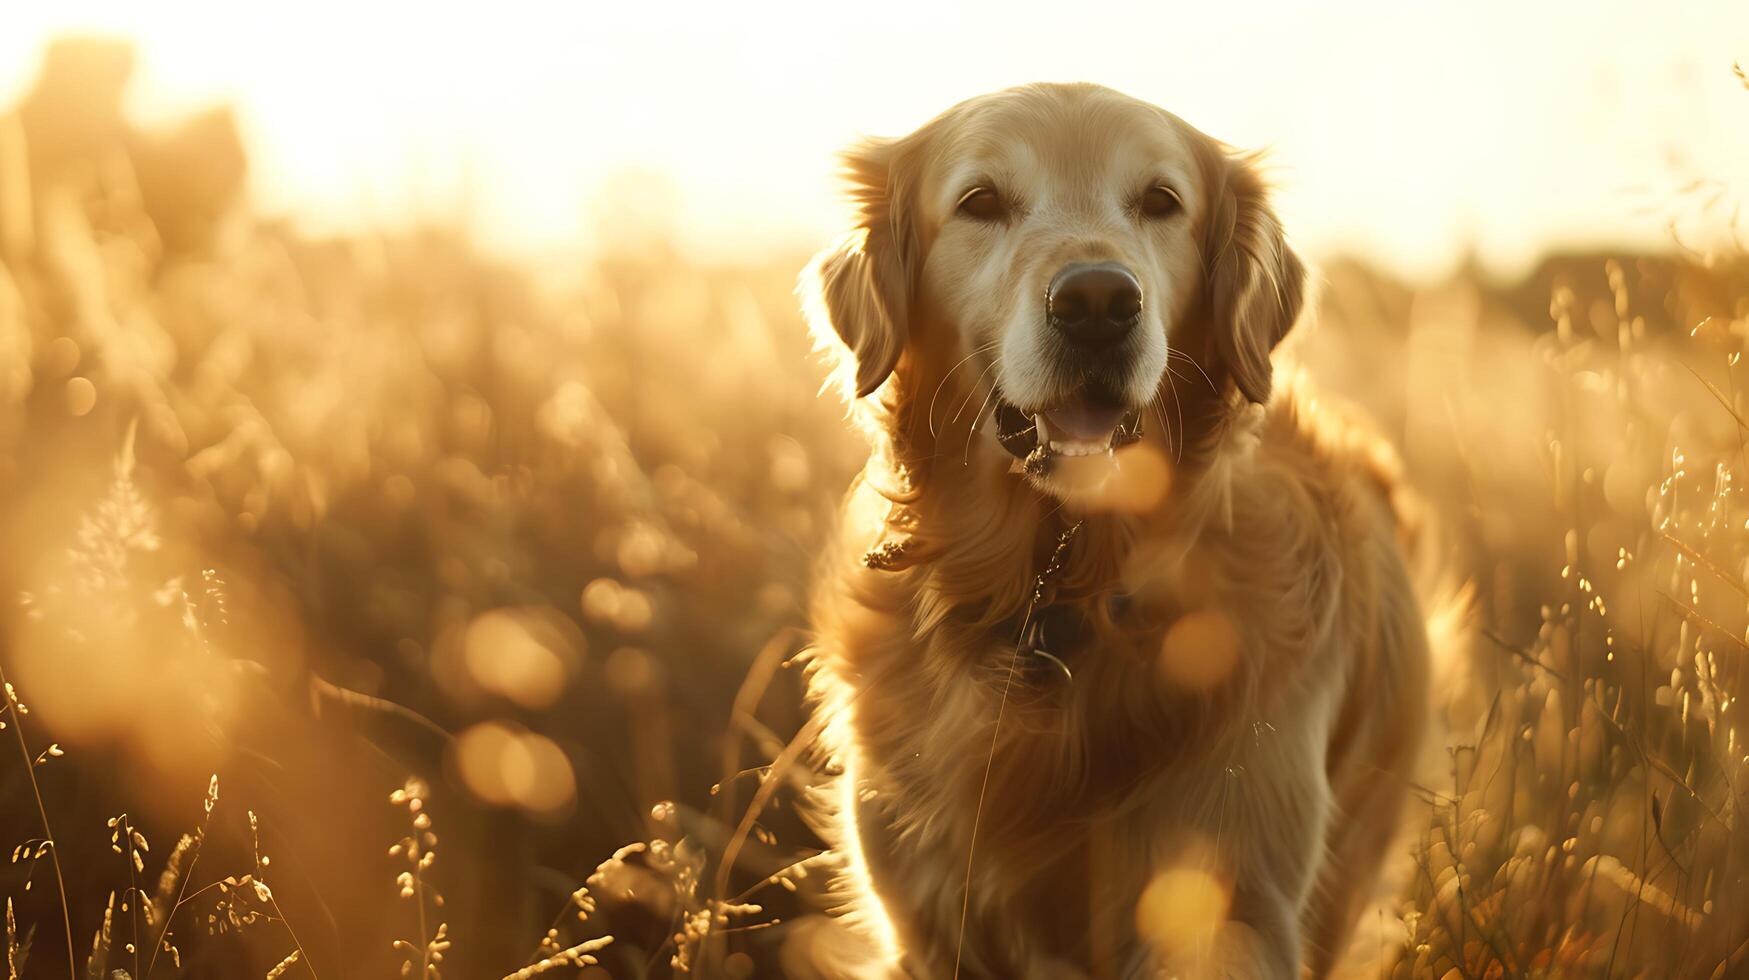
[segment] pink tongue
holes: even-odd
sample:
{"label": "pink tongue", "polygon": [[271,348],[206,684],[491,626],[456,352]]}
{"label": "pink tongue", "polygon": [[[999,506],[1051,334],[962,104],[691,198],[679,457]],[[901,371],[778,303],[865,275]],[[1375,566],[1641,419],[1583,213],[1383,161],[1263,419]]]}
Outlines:
{"label": "pink tongue", "polygon": [[1075,402],[1044,413],[1051,427],[1078,441],[1097,441],[1109,438],[1122,420],[1124,413],[1123,408],[1090,405],[1082,402]]}

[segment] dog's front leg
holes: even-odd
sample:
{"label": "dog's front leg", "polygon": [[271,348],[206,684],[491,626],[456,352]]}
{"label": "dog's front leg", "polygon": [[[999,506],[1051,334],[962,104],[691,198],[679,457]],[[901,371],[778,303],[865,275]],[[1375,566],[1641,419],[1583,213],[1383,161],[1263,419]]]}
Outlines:
{"label": "dog's front leg", "polygon": [[1331,804],[1320,740],[1304,735],[1306,718],[1289,715],[1270,725],[1252,728],[1207,764],[1165,774],[1150,817],[1158,822],[1151,856],[1153,872],[1136,905],[1137,943],[1144,948],[1129,976],[1264,980],[1298,980],[1303,954],[1301,921],[1321,855]]}

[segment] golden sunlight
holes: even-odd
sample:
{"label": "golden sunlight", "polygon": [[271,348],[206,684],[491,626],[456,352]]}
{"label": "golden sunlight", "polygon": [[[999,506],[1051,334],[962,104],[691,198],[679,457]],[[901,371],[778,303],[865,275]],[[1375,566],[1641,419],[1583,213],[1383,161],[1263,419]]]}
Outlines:
{"label": "golden sunlight", "polygon": [[1236,146],[1268,147],[1288,227],[1314,253],[1357,252],[1408,273],[1438,272],[1473,252],[1491,267],[1519,270],[1552,245],[1643,246],[1662,239],[1672,223],[1701,240],[1723,235],[1730,213],[1707,213],[1704,193],[1675,194],[1711,176],[1749,172],[1749,135],[1738,119],[1728,73],[1749,31],[1749,7],[1726,0],[1681,4],[1650,18],[1635,2],[1404,4],[1376,0],[1284,1],[1244,7],[1123,3],[1084,17],[984,0],[947,6],[902,0],[872,19],[851,5],[559,4],[432,8],[403,0],[363,5],[314,0],[292,17],[263,17],[247,6],[179,0],[144,5],[116,0],[13,5],[0,32],[0,95],[23,90],[44,41],[76,28],[137,39],[141,69],[131,102],[142,120],[170,120],[217,100],[239,107],[253,164],[253,189],[264,208],[320,229],[435,223],[468,226],[502,249],[535,256],[670,234],[696,255],[748,258],[821,241],[841,228],[833,155],[857,135],[905,133],[956,98],[1032,80],[1096,80],[1167,108]]}

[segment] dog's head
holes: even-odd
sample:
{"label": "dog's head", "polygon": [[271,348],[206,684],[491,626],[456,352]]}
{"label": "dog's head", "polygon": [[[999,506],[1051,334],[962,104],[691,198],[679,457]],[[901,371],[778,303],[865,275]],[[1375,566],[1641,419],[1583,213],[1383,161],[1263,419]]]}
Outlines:
{"label": "dog's head", "polygon": [[1266,202],[1263,185],[1247,161],[1163,110],[1094,85],[1038,85],[1002,92],[961,103],[905,138],[867,142],[846,155],[859,216],[854,232],[815,259],[804,280],[814,330],[840,351],[847,392],[857,398],[875,395],[897,374],[892,397],[929,400],[928,430],[935,434],[953,408],[979,400],[967,446],[985,419],[978,452],[1010,454],[1025,461],[1024,472],[1042,490],[1062,497],[1102,481],[1149,420],[1165,427],[1193,388],[1219,403],[1266,402],[1271,388],[1270,352],[1293,323],[1301,304],[1304,273]]}

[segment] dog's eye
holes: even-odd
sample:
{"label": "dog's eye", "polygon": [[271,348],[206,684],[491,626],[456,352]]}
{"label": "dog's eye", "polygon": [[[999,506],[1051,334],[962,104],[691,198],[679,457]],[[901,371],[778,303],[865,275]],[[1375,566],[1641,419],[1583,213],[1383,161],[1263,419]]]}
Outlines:
{"label": "dog's eye", "polygon": [[1182,200],[1174,190],[1164,185],[1155,185],[1144,192],[1139,203],[1139,210],[1145,217],[1160,218],[1169,217],[1182,209]]}
{"label": "dog's eye", "polygon": [[991,222],[999,221],[1004,217],[1006,210],[999,194],[991,188],[979,186],[967,191],[958,201],[956,209],[959,213],[980,221]]}

